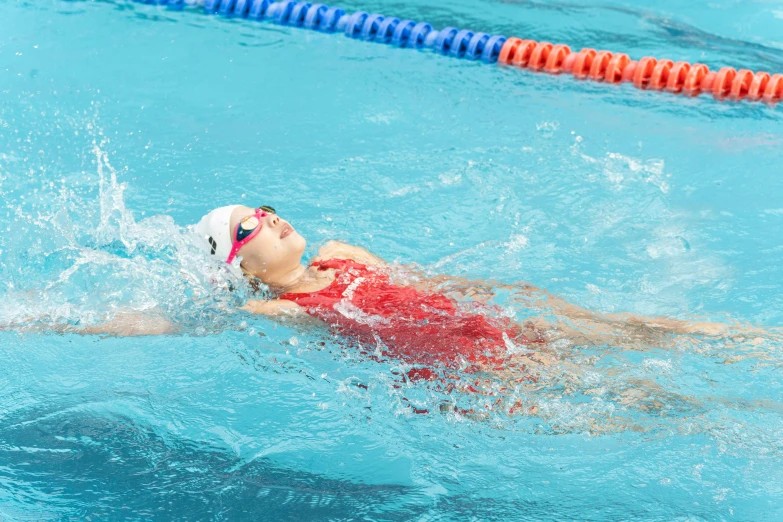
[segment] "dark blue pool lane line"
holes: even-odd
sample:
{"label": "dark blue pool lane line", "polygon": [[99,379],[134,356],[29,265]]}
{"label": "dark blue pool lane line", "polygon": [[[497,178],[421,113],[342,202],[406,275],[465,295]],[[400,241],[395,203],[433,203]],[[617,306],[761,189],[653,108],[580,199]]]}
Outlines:
{"label": "dark blue pool lane line", "polygon": [[[274,3],[267,0],[206,0],[203,9],[206,14],[270,21],[274,23],[331,33],[343,32],[347,37],[405,48],[422,49],[432,49],[444,55],[493,63],[497,61],[507,37],[447,27],[438,31],[429,24],[360,11],[350,14],[340,7],[332,7],[322,4],[289,0]],[[192,5],[184,0],[134,0],[140,3],[166,5],[172,9],[179,10]]]}

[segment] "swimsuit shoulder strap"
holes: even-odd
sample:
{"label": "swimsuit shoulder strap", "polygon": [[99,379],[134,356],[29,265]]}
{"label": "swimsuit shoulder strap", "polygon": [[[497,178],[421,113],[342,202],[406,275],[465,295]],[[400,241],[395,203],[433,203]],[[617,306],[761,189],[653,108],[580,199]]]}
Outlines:
{"label": "swimsuit shoulder strap", "polygon": [[344,271],[353,268],[361,270],[366,269],[366,265],[357,262],[349,259],[327,259],[329,260],[316,261],[310,264],[320,270],[334,269],[338,271]]}

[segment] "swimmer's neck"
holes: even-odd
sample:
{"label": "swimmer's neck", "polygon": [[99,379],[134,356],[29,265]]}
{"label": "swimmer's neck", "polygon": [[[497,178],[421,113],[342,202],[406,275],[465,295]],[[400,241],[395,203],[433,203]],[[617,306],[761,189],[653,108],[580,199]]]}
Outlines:
{"label": "swimmer's neck", "polygon": [[305,287],[311,287],[319,283],[321,280],[314,271],[310,270],[302,264],[298,264],[296,267],[282,276],[275,282],[268,285],[278,295],[289,292],[295,292],[299,289]]}

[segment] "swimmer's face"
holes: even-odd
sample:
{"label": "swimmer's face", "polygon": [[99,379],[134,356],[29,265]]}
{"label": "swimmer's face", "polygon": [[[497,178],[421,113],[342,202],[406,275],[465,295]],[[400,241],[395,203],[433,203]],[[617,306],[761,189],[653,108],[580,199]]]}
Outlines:
{"label": "swimmer's face", "polygon": [[[239,250],[238,256],[242,258],[241,266],[248,275],[256,277],[267,284],[274,284],[283,276],[299,266],[306,244],[305,239],[295,231],[289,223],[275,214],[268,214],[260,219],[261,229],[258,234],[254,237]],[[253,215],[257,212],[249,207],[240,206],[232,212],[230,229],[233,231],[239,222],[245,217]]]}

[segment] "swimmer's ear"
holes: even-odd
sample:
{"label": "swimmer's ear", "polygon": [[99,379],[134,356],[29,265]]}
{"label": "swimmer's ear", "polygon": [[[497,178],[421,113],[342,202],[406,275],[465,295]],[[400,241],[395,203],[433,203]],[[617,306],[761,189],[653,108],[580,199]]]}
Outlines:
{"label": "swimmer's ear", "polygon": [[261,293],[263,290],[263,282],[259,279],[257,277],[251,276],[245,272],[245,277],[246,277],[254,293]]}
{"label": "swimmer's ear", "polygon": [[240,262],[240,268],[242,271],[242,273],[247,280],[251,287],[254,293],[261,293],[265,290],[265,285],[261,279],[247,271]]}
{"label": "swimmer's ear", "polygon": [[251,280],[250,278],[250,283],[251,287],[255,293],[258,293],[262,291],[261,284],[261,282],[256,278],[252,278]]}

